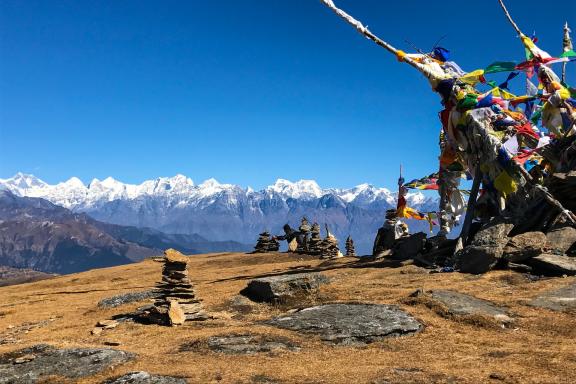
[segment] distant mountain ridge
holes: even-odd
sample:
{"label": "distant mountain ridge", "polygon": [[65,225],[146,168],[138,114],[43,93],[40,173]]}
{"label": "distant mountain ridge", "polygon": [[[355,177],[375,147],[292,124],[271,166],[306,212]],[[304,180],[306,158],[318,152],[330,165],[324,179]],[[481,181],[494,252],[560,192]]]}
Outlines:
{"label": "distant mountain ridge", "polygon": [[[145,181],[138,185],[123,183],[112,178],[101,180],[95,179],[86,186],[76,177],[52,186],[31,175],[19,173],[10,179],[0,179],[0,189],[6,189],[19,196],[40,197],[76,212],[83,212],[100,221],[117,224],[153,228],[167,233],[198,234],[210,240],[233,240],[245,243],[253,243],[260,231],[267,229],[280,234],[282,225],[288,222],[296,226],[303,215],[311,220],[329,224],[330,228],[341,240],[350,234],[356,241],[358,250],[365,253],[369,252],[374,235],[383,222],[385,210],[395,206],[395,194],[387,189],[364,184],[349,189],[321,188],[314,180],[301,180],[295,183],[280,178],[274,184],[259,191],[230,184],[221,184],[212,178],[197,185],[189,178],[182,175]],[[437,209],[437,200],[418,192],[407,195],[409,205],[417,209],[428,211]],[[427,229],[427,223],[411,223],[413,229]]]}
{"label": "distant mountain ridge", "polygon": [[123,264],[141,260],[146,257],[160,254],[165,248],[176,248],[188,254],[235,250],[246,250],[247,246],[234,242],[211,242],[198,235],[168,235],[152,229],[123,226],[100,222],[83,213],[75,213],[65,208],[55,205],[44,199],[17,196],[9,191],[0,191],[0,265],[18,268],[31,268],[39,271],[55,273],[69,273]]}

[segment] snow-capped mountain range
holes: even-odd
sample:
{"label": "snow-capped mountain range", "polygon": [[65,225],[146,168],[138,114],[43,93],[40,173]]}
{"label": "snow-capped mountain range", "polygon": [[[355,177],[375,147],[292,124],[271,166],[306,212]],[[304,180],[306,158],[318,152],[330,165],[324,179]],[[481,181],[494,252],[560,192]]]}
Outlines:
{"label": "snow-capped mountain range", "polygon": [[[309,220],[328,224],[331,230],[342,240],[350,234],[355,240],[359,251],[369,253],[377,228],[382,225],[385,210],[396,205],[395,194],[387,189],[364,184],[348,189],[323,189],[314,180],[301,180],[294,183],[280,178],[273,184],[259,191],[230,184],[222,184],[211,178],[197,185],[188,177],[181,175],[145,181],[139,185],[122,183],[110,177],[103,180],[94,179],[87,185],[75,177],[52,186],[32,175],[19,173],[12,177],[0,180],[0,189],[6,189],[19,196],[43,198],[55,204],[77,212],[84,212],[98,220],[116,224],[155,228],[167,233],[198,234],[212,240],[234,240],[246,243],[254,243],[258,233],[266,229],[278,234],[286,222],[297,228],[302,216],[307,216]],[[428,211],[437,209],[437,200],[418,192],[409,194],[407,198],[409,205],[415,208]],[[425,223],[415,223],[423,228]]]}

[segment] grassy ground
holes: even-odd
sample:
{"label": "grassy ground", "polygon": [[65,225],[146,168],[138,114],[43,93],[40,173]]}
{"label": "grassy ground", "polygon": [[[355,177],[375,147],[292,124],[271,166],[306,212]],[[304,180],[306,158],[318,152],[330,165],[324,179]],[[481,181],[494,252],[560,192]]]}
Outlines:
{"label": "grassy ground", "polygon": [[[573,280],[560,278],[531,281],[515,271],[496,271],[480,276],[460,274],[427,274],[417,267],[362,263],[350,258],[329,262],[287,254],[210,254],[190,257],[189,271],[198,295],[216,319],[173,328],[127,323],[96,336],[90,333],[97,321],[130,311],[143,303],[125,305],[111,309],[98,309],[97,301],[117,294],[152,288],[160,276],[162,264],[149,259],[140,263],[64,276],[28,284],[0,288],[0,339],[8,337],[17,343],[0,345],[0,354],[40,343],[46,343],[61,347],[103,347],[107,341],[120,343],[116,348],[136,353],[139,357],[134,361],[114,368],[79,383],[98,383],[106,378],[137,370],[160,374],[183,376],[193,383],[449,383],[576,383],[576,320],[574,315],[529,307],[524,303],[541,292],[564,285]],[[413,336],[385,340],[362,347],[329,346],[314,337],[259,324],[260,321],[282,313],[286,308],[261,304],[239,307],[233,306],[234,298],[251,278],[270,275],[322,270],[333,281],[308,303],[356,301],[399,305],[425,324],[425,330]],[[517,319],[513,326],[505,329],[490,324],[465,322],[443,317],[425,305],[407,301],[408,295],[417,289],[452,289],[507,306]],[[180,352],[180,345],[201,342],[210,336],[231,333],[249,333],[285,337],[302,348],[297,352],[290,351],[249,355],[225,355],[203,350]]]}

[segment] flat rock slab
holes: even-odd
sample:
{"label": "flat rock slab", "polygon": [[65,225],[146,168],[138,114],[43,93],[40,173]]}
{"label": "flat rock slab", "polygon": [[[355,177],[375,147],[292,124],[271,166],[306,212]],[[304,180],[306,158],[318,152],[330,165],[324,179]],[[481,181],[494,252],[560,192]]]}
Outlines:
{"label": "flat rock slab", "polygon": [[576,257],[563,256],[551,254],[543,254],[529,259],[529,264],[533,267],[535,272],[553,276],[570,275],[576,275]]}
{"label": "flat rock slab", "polygon": [[291,351],[297,351],[301,349],[288,338],[273,335],[251,334],[229,334],[212,336],[204,340],[193,340],[180,345],[179,352],[191,352],[204,353],[208,350],[215,352],[229,354],[250,354],[270,352],[275,352],[284,350]]}
{"label": "flat rock slab", "polygon": [[291,274],[254,279],[249,282],[246,288],[241,291],[241,294],[257,302],[282,302],[301,295],[306,295],[318,291],[320,285],[329,283],[329,279],[325,276],[319,273],[301,273],[299,274]]}
{"label": "flat rock slab", "polygon": [[528,302],[528,305],[536,307],[550,309],[550,310],[567,312],[568,311],[576,311],[576,281],[571,282],[573,283],[559,289],[548,291]]}
{"label": "flat rock slab", "polygon": [[187,380],[184,378],[174,377],[170,376],[154,375],[144,371],[139,371],[137,372],[131,372],[117,378],[108,380],[102,383],[105,384],[187,384]]}
{"label": "flat rock slab", "polygon": [[57,376],[74,379],[92,376],[106,369],[126,362],[134,358],[133,353],[111,349],[89,349],[85,348],[69,349],[59,349],[46,345],[37,345],[25,349],[0,355],[0,384],[22,384],[35,383],[48,376]]}
{"label": "flat rock slab", "polygon": [[297,351],[299,349],[296,345],[286,338],[272,336],[256,335],[247,334],[245,335],[234,335],[214,336],[209,338],[207,344],[211,351],[229,354],[250,354],[283,350]]}
{"label": "flat rock slab", "polygon": [[131,292],[124,294],[118,295],[103,299],[98,303],[98,307],[103,308],[114,308],[122,305],[145,300],[150,299],[158,298],[161,294],[158,290],[152,289],[151,290],[136,292]]}
{"label": "flat rock slab", "polygon": [[502,322],[510,322],[512,319],[507,311],[492,302],[454,291],[446,290],[435,290],[427,293],[426,296],[432,300],[439,303],[445,307],[449,315],[458,317],[465,316],[482,316],[496,319]]}
{"label": "flat rock slab", "polygon": [[389,305],[354,303],[336,303],[307,308],[265,321],[269,325],[310,334],[318,334],[323,341],[335,344],[352,345],[360,345],[370,343],[388,337],[408,335],[418,332],[422,329],[422,324],[410,315],[395,306]]}

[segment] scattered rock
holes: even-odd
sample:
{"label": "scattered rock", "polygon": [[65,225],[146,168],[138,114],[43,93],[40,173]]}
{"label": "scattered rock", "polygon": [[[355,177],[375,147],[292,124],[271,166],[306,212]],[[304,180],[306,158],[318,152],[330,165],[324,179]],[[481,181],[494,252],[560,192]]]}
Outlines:
{"label": "scattered rock", "polygon": [[514,321],[506,310],[489,301],[477,298],[476,297],[450,290],[434,290],[423,294],[428,298],[434,302],[439,303],[445,311],[440,311],[440,314],[456,317],[475,316],[480,316],[493,319],[504,324]]}
{"label": "scattered rock", "polygon": [[572,257],[549,254],[543,254],[530,259],[529,263],[534,269],[536,273],[541,273],[545,275],[552,275],[556,276],[567,275],[576,275],[576,257]]}
{"label": "scattered rock", "polygon": [[[37,345],[32,347],[0,355],[0,384],[32,384],[50,376],[56,376],[72,379],[76,379],[94,375],[104,370],[126,362],[134,358],[133,353],[111,349],[80,348],[74,349],[59,349],[46,345]],[[31,354],[36,357],[30,359]]]}
{"label": "scattered rock", "polygon": [[115,320],[102,320],[97,323],[97,327],[100,327],[104,329],[111,329],[117,327],[119,324],[119,322]]}
{"label": "scattered rock", "polygon": [[168,376],[154,375],[144,371],[139,371],[137,372],[131,372],[119,377],[105,381],[103,384],[186,384],[187,380],[184,378]]}
{"label": "scattered rock", "polygon": [[98,303],[98,307],[103,308],[114,308],[126,304],[145,300],[159,298],[160,292],[154,289],[138,292],[131,292],[124,294],[118,295],[103,299]]}
{"label": "scattered rock", "polygon": [[34,360],[36,357],[36,355],[32,354],[26,354],[26,355],[19,357],[13,360],[13,363],[16,364],[21,364]]}
{"label": "scattered rock", "polygon": [[318,290],[321,284],[325,284],[329,282],[327,277],[319,273],[301,273],[299,274],[292,274],[268,277],[255,279],[250,281],[245,289],[241,291],[241,294],[257,302],[273,302],[284,301],[297,295],[313,293]]}
{"label": "scattered rock", "polygon": [[92,329],[91,334],[94,335],[100,335],[102,333],[103,329],[102,327],[94,327],[96,328]]}
{"label": "scattered rock", "polygon": [[564,287],[546,292],[530,301],[528,305],[536,307],[549,309],[555,311],[562,311],[566,312],[571,311],[576,311],[576,281],[573,281],[572,283]]}
{"label": "scattered rock", "polygon": [[507,261],[517,263],[539,255],[543,252],[547,242],[547,239],[545,234],[541,232],[527,232],[510,238],[510,239],[503,251],[503,256]]}
{"label": "scattered rock", "polygon": [[566,227],[557,228],[550,231],[545,235],[548,241],[548,246],[553,250],[561,254],[565,254],[569,252],[576,244],[576,228],[565,226]]}
{"label": "scattered rock", "polygon": [[291,330],[319,335],[323,341],[335,344],[352,345],[360,345],[373,342],[383,338],[413,334],[421,330],[422,325],[409,314],[392,305],[353,303],[336,303],[307,308],[265,321],[265,324]]}

